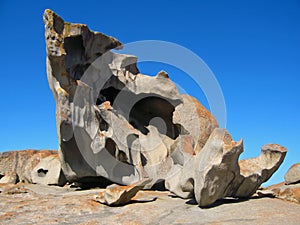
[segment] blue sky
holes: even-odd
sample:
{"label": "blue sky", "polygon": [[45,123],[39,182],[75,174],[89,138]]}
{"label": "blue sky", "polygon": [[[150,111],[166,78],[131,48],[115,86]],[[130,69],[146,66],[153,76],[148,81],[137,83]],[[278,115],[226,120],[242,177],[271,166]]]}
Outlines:
{"label": "blue sky", "polygon": [[[0,151],[23,149],[58,149],[55,121],[55,102],[48,86],[45,69],[45,53],[44,30],[42,18],[43,11],[47,8],[52,9],[67,21],[85,23],[92,29],[115,37],[124,43],[142,40],[162,40],[176,43],[189,49],[201,57],[214,73],[222,89],[226,103],[227,117],[227,128],[236,140],[244,138],[245,151],[241,158],[255,157],[260,154],[261,146],[267,143],[279,143],[289,149],[285,162],[268,184],[282,181],[285,173],[292,164],[300,161],[300,115],[300,0],[281,1],[258,0],[232,1],[157,1],[83,1],[30,1],[1,0],[0,8],[1,33],[0,37],[1,67],[1,106]],[[145,74],[154,74],[163,69],[190,94],[198,98],[204,105],[208,106],[204,94],[184,76],[183,72],[171,66],[158,63],[140,63],[139,68]]]}

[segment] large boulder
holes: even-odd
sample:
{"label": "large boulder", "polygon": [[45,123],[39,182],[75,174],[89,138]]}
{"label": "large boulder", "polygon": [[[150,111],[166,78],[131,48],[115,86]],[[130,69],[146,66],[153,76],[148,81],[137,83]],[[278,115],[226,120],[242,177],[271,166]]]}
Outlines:
{"label": "large boulder", "polygon": [[[46,10],[44,16],[47,58],[47,73],[49,84],[56,102],[56,121],[60,147],[59,154],[63,171],[68,181],[81,183],[90,182],[104,178],[116,183],[129,186],[146,178],[150,178],[151,182],[145,185],[146,189],[165,182],[165,187],[178,196],[184,198],[190,198],[194,197],[200,206],[207,206],[212,204],[217,200],[228,196],[235,197],[249,197],[254,193],[261,183],[265,182],[278,168],[286,155],[286,149],[280,145],[271,144],[263,147],[261,157],[238,162],[239,156],[243,150],[243,141],[234,142],[227,130],[218,128],[218,124],[213,115],[194,98],[190,96],[180,94],[166,72],[162,71],[155,76],[148,76],[140,73],[136,64],[137,60],[136,56],[119,54],[109,50],[122,48],[121,42],[114,38],[88,29],[87,25],[67,23],[60,17],[50,10]],[[118,195],[118,189],[112,188],[108,193],[115,190]]]}
{"label": "large boulder", "polygon": [[61,164],[57,154],[55,154],[46,157],[42,159],[41,160],[33,169],[31,172],[31,177],[32,183],[40,184],[45,185],[57,185],[62,186],[67,183],[64,175],[61,169]]}
{"label": "large boulder", "polygon": [[[183,154],[188,158],[200,151],[211,133],[218,125],[214,117],[195,99],[189,96],[180,94],[166,72],[162,71],[153,77],[141,74],[136,65],[137,57],[129,55],[119,54],[109,51],[122,47],[121,42],[114,38],[88,29],[87,25],[67,23],[51,10],[46,10],[44,14],[47,60],[47,71],[49,83],[56,102],[56,120],[60,146],[59,153],[64,173],[69,181],[89,181],[97,177],[104,177],[116,183],[128,185],[147,177],[151,178],[152,182],[147,185],[148,188],[158,182],[163,181],[175,163],[173,159]],[[191,148],[188,152],[176,147],[187,141]]]}

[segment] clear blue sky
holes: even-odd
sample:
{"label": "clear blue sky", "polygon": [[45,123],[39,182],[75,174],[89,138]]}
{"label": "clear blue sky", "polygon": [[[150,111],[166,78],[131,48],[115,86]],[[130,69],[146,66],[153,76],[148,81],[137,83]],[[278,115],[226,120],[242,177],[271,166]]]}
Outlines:
{"label": "clear blue sky", "polygon": [[[54,10],[67,21],[85,23],[92,29],[115,37],[124,43],[141,40],[161,40],[173,42],[188,48],[200,56],[208,65],[214,73],[220,84],[225,98],[227,110],[227,128],[236,140],[244,138],[245,150],[241,158],[255,157],[260,154],[260,147],[267,143],[279,143],[288,148],[289,152],[282,167],[274,176],[269,183],[275,183],[283,180],[284,174],[293,163],[300,162],[300,46],[300,0],[279,1],[272,0],[218,1],[214,0],[208,1],[88,1],[28,0],[24,1],[0,0],[0,10],[1,32],[0,38],[1,66],[1,106],[0,151],[23,149],[58,149],[55,121],[55,102],[48,86],[45,69],[45,53],[44,30],[42,18],[43,11],[47,8]],[[154,74],[163,69],[167,71],[173,79],[180,80],[180,71],[162,64],[151,65],[144,63],[139,66],[142,73]],[[207,106],[206,100],[201,93],[184,79],[182,84],[189,93],[197,98]]]}

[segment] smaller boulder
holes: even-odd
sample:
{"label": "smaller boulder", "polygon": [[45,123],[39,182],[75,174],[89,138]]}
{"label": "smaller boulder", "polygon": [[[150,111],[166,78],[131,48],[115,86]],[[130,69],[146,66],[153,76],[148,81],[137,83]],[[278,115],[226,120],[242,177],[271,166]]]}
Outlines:
{"label": "smaller boulder", "polygon": [[297,163],[290,167],[290,168],[285,175],[285,182],[288,186],[290,184],[300,183],[300,163]]}
{"label": "smaller boulder", "polygon": [[66,183],[66,179],[63,173],[61,168],[61,164],[57,154],[56,154],[48,156],[42,159],[41,160],[31,172],[31,175],[32,183],[35,183],[45,185],[57,185],[62,186]]}
{"label": "smaller boulder", "polygon": [[103,204],[105,204],[111,206],[119,206],[123,205],[128,204],[137,193],[140,190],[147,184],[151,182],[151,179],[144,179],[142,180],[127,186],[122,186],[115,184],[113,184],[109,186],[102,192],[99,195],[95,196],[95,200]]}

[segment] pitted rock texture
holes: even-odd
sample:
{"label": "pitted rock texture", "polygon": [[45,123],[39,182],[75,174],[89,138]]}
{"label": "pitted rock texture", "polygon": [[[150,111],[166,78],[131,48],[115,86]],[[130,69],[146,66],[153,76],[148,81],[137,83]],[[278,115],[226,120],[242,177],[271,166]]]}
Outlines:
{"label": "pitted rock texture", "polygon": [[49,84],[56,102],[56,121],[60,147],[59,154],[64,174],[69,182],[90,182],[94,179],[104,178],[121,185],[129,185],[149,177],[152,181],[144,187],[150,188],[160,184],[168,189],[174,194],[183,198],[195,198],[199,205],[204,207],[212,204],[219,199],[229,196],[236,197],[249,197],[256,191],[260,184],[268,180],[281,164],[286,154],[286,149],[280,145],[271,144],[263,147],[261,157],[238,162],[239,155],[243,152],[243,141],[234,142],[226,130],[218,128],[218,124],[213,115],[194,98],[190,96],[180,94],[166,72],[162,71],[155,76],[142,75],[137,67],[137,57],[130,55],[118,54],[109,50],[121,48],[122,44],[116,39],[100,33],[89,30],[86,25],[68,23],[50,10],[46,10],[44,16],[47,58],[47,73]]}

